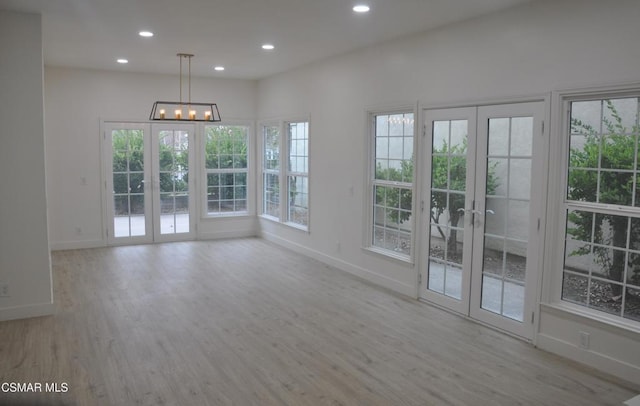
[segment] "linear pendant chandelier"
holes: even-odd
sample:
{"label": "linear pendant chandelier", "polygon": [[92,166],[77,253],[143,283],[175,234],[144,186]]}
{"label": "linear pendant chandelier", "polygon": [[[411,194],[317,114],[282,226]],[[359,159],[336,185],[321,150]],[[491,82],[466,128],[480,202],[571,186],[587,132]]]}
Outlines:
{"label": "linear pendant chandelier", "polygon": [[[153,105],[150,115],[149,120],[154,121],[158,121],[217,122],[221,121],[220,114],[216,103],[200,103],[191,101],[191,59],[195,55],[184,53],[177,53],[180,64],[180,75],[179,79],[180,85],[179,98],[179,102],[169,101],[156,101]],[[182,81],[183,74],[182,69],[183,59],[187,59],[188,63],[188,101],[183,102],[182,95],[183,86]]]}

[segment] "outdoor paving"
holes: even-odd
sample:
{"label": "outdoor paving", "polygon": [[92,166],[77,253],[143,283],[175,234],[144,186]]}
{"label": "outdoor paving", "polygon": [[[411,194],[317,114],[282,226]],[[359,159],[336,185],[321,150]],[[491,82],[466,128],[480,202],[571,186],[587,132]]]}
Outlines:
{"label": "outdoor paving", "polygon": [[[134,216],[114,216],[114,237],[145,236],[145,215],[136,215]],[[164,214],[160,216],[160,226],[161,234],[165,234],[184,233],[189,232],[189,213],[180,213],[178,214]],[[131,234],[129,234],[129,226],[131,230]]]}
{"label": "outdoor paving", "polygon": [[[490,274],[484,274],[483,283],[482,301],[481,306],[483,309],[491,311],[519,321],[523,321],[524,293],[524,286],[519,285],[508,281],[504,281]],[[462,277],[462,269],[448,266],[435,262],[429,263],[429,289],[457,299],[461,299]],[[502,303],[502,313],[501,310],[501,301]]]}

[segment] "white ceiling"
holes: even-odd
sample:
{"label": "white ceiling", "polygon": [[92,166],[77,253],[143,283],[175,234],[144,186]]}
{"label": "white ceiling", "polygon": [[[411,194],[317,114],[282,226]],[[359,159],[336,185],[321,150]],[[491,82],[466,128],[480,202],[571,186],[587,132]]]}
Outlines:
{"label": "white ceiling", "polygon": [[[193,53],[192,72],[194,76],[259,79],[331,56],[344,53],[376,43],[501,10],[531,0],[37,0],[0,0],[0,9],[40,13],[43,17],[43,36],[44,58],[46,65],[157,73],[178,73],[178,52]],[[370,5],[371,11],[363,16],[350,10],[357,3]],[[138,32],[145,29],[155,32],[155,37],[148,39],[139,37]],[[260,49],[264,42],[272,42],[277,48],[269,52]],[[129,65],[117,65],[116,58],[128,58]],[[213,65],[225,65],[225,72],[214,72]]]}

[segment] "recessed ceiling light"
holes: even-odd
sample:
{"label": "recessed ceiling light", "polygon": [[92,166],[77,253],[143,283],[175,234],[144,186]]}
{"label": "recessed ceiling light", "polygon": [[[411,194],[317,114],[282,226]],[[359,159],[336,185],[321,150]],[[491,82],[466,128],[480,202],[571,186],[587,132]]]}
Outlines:
{"label": "recessed ceiling light", "polygon": [[353,11],[359,13],[365,13],[370,11],[370,7],[366,5],[357,5],[353,7]]}
{"label": "recessed ceiling light", "polygon": [[215,65],[214,70],[219,71],[223,71],[226,69],[222,66],[216,66]]}
{"label": "recessed ceiling light", "polygon": [[127,64],[129,61],[128,60],[123,58],[119,58],[118,60],[117,58],[117,63],[122,64]]}
{"label": "recessed ceiling light", "polygon": [[153,32],[147,31],[140,31],[139,34],[140,36],[145,37],[152,37],[154,36]]}
{"label": "recessed ceiling light", "polygon": [[264,44],[263,46],[262,44],[262,49],[267,50],[273,50],[275,48],[274,45],[270,44]]}

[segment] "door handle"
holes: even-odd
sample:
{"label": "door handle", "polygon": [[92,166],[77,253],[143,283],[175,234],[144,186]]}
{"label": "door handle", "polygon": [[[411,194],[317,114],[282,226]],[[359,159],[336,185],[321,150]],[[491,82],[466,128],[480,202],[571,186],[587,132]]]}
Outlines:
{"label": "door handle", "polygon": [[471,212],[474,214],[480,215],[487,214],[494,215],[496,214],[494,210],[488,209],[483,213],[481,210],[472,210]]}

